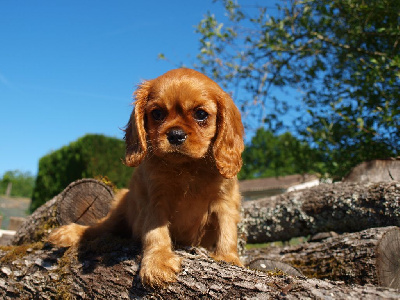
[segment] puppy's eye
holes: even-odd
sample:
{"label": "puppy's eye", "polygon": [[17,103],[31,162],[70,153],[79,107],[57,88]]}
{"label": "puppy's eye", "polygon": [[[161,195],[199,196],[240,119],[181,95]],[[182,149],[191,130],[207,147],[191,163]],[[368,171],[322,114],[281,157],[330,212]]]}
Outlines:
{"label": "puppy's eye", "polygon": [[209,114],[205,111],[202,109],[197,109],[194,113],[194,118],[198,121],[204,121],[208,118]]}
{"label": "puppy's eye", "polygon": [[151,111],[151,114],[154,120],[158,121],[162,121],[165,117],[165,112],[163,110],[159,109],[155,109]]}

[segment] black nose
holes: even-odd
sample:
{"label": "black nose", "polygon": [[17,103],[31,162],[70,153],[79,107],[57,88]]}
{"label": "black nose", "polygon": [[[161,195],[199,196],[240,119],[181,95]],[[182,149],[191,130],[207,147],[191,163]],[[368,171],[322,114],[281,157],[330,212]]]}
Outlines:
{"label": "black nose", "polygon": [[175,145],[181,145],[186,139],[187,135],[183,130],[178,128],[173,128],[175,129],[171,129],[167,134],[167,138],[170,144]]}

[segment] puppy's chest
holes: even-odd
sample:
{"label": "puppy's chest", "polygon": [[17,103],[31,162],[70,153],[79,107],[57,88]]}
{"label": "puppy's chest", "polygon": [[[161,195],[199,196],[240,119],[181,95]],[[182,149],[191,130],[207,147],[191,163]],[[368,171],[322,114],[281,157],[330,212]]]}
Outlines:
{"label": "puppy's chest", "polygon": [[195,184],[189,184],[189,182],[187,186],[181,186],[175,190],[171,198],[170,207],[170,214],[171,218],[170,222],[180,222],[180,220],[184,221],[188,219],[193,221],[202,218],[209,211],[211,203],[217,198],[218,190],[210,190],[209,188],[205,187]]}
{"label": "puppy's chest", "polygon": [[207,186],[202,186],[192,182],[193,183],[188,182],[188,185],[177,192],[170,206],[170,215],[169,219],[172,238],[176,241],[185,244],[195,244],[199,242],[203,234],[203,230],[207,223],[212,212],[212,207],[214,202],[218,201],[218,188]]}
{"label": "puppy's chest", "polygon": [[169,222],[169,228],[171,235],[172,240],[177,243],[185,245],[195,245],[199,244],[204,233],[204,229],[209,220],[210,216],[209,206],[205,203],[196,203],[191,205],[184,203],[179,205],[171,212]]}
{"label": "puppy's chest", "polygon": [[212,176],[208,176],[203,174],[191,174],[190,172],[186,172],[180,174],[176,176],[170,176],[168,185],[170,186],[169,190],[171,194],[171,198],[179,202],[179,205],[193,205],[193,202],[200,202],[207,201],[208,199],[217,197],[220,191],[221,187],[221,182],[220,178]]}

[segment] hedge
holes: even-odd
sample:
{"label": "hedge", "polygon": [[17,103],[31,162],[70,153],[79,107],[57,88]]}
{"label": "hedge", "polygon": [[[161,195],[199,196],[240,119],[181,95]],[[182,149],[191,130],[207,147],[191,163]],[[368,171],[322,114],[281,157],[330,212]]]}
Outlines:
{"label": "hedge", "polygon": [[81,178],[92,178],[102,176],[106,177],[118,188],[127,187],[133,170],[123,164],[122,159],[124,158],[125,148],[124,141],[116,138],[107,137],[103,135],[88,134],[69,144],[41,158],[39,162],[39,169],[34,190],[32,196],[32,200],[30,210],[32,212],[40,206],[61,192],[70,183]]}

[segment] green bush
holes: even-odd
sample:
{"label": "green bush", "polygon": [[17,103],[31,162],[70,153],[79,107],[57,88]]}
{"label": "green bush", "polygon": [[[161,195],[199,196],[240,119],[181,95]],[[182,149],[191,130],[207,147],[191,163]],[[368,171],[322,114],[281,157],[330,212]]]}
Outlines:
{"label": "green bush", "polygon": [[240,180],[258,178],[274,177],[298,174],[313,174],[318,173],[322,174],[326,173],[322,157],[316,149],[311,148],[309,144],[300,140],[288,132],[278,135],[270,131],[260,128],[253,137],[250,144],[247,145],[242,155],[243,161],[243,166],[238,176]]}
{"label": "green bush", "polygon": [[8,171],[4,173],[2,178],[0,178],[0,195],[6,194],[7,188],[10,182],[12,185],[11,192],[10,196],[15,197],[31,197],[35,181],[35,177],[31,173],[27,172],[22,172],[18,170],[14,170],[12,171]]}
{"label": "green bush", "polygon": [[125,148],[124,141],[114,138],[108,137],[101,135],[87,135],[41,158],[39,162],[39,169],[34,190],[32,196],[32,200],[30,210],[33,211],[59,193],[75,180],[83,178],[92,178],[98,176],[106,176],[119,188],[126,187],[133,170],[123,164],[122,159],[124,158]]}

